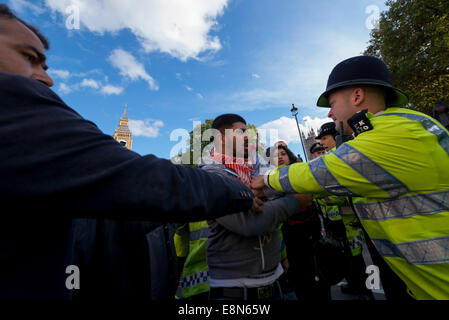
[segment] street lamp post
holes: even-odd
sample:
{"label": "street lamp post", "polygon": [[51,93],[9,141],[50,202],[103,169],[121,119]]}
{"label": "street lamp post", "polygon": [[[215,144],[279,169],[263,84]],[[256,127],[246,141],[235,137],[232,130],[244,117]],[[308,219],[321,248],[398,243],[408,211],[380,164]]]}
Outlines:
{"label": "street lamp post", "polygon": [[291,111],[293,116],[295,117],[298,130],[299,136],[300,136],[301,144],[302,146],[305,159],[306,163],[308,160],[307,153],[306,153],[303,140],[302,137],[301,131],[299,125],[298,118],[297,120],[298,109],[292,103],[292,107]]}

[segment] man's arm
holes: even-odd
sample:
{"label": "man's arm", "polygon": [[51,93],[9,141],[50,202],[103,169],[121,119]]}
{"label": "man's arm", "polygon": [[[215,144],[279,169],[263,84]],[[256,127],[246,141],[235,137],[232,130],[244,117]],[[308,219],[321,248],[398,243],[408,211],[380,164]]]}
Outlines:
{"label": "man's arm", "polygon": [[263,206],[263,213],[256,213],[251,210],[230,215],[216,219],[216,222],[232,232],[248,237],[266,234],[272,232],[278,228],[280,223],[285,221],[299,210],[300,206],[294,196],[287,196],[279,199],[267,202]]}
{"label": "man's arm", "polygon": [[165,221],[190,221],[212,219],[230,213],[249,209],[253,203],[251,191],[240,182],[185,166],[175,165],[170,162],[151,155],[143,156],[124,148],[110,136],[104,134],[91,122],[87,121],[66,105],[60,98],[44,85],[34,80],[0,72],[0,147],[2,154],[0,161],[0,199],[16,205],[14,215],[35,216],[38,211],[40,216],[85,217]]}

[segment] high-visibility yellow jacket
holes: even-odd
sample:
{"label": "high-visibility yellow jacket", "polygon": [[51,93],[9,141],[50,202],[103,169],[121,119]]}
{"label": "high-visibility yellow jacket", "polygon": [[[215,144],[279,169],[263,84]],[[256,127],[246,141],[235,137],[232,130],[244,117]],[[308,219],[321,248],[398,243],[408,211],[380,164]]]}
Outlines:
{"label": "high-visibility yellow jacket", "polygon": [[206,258],[206,249],[208,233],[208,226],[207,221],[201,221],[181,225],[177,227],[174,238],[176,253],[178,257],[186,257],[186,259],[180,281],[182,296],[183,299],[202,293],[209,291],[209,270]]}
{"label": "high-visibility yellow jacket", "polygon": [[361,255],[362,251],[362,244],[364,240],[363,232],[357,224],[358,220],[354,213],[350,207],[347,198],[332,195],[321,198],[316,198],[315,200],[320,207],[322,212],[325,217],[334,222],[339,221],[344,225],[346,237],[353,256]]}
{"label": "high-visibility yellow jacket", "polygon": [[418,112],[402,108],[387,108],[385,112],[375,117],[371,114],[367,114],[373,126],[372,130],[361,133],[354,140],[344,143],[335,151],[306,163],[299,163],[272,171],[265,182],[277,190],[286,192],[330,194],[354,197],[354,205],[364,227],[377,249],[392,269],[406,284],[411,295],[417,299],[449,299],[449,133],[440,123],[428,116]]}

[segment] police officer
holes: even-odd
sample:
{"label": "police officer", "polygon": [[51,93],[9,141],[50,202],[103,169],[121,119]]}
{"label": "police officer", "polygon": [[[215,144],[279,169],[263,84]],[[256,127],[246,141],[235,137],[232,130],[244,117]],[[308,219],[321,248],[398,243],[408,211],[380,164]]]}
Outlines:
{"label": "police officer", "polygon": [[175,248],[178,259],[183,262],[180,268],[182,271],[180,280],[181,296],[176,298],[188,299],[192,301],[204,300],[208,300],[209,288],[209,270],[206,258],[206,252],[207,238],[209,233],[207,221],[192,222],[178,225],[174,237]]}
{"label": "police officer", "polygon": [[335,137],[337,134],[336,127],[334,122],[329,122],[324,124],[319,128],[318,135],[315,139],[320,140],[320,143],[324,148],[327,153],[329,151],[336,146]]}
{"label": "police officer", "polygon": [[325,154],[325,149],[319,142],[315,142],[310,148],[310,153],[312,157],[312,159],[314,159],[320,156]]}
{"label": "police officer", "polygon": [[255,178],[252,182],[252,187],[258,194],[266,186],[286,192],[330,194],[353,197],[354,208],[365,230],[383,259],[399,278],[406,284],[409,295],[416,299],[449,299],[449,133],[439,122],[422,113],[401,107],[407,105],[408,99],[404,93],[393,86],[389,70],[381,60],[367,55],[348,59],[338,64],[330,74],[326,91],[318,98],[317,106],[330,107],[329,115],[336,124],[336,129],[355,136],[354,140],[341,144],[336,151],[304,164],[299,163],[273,170],[263,178]]}

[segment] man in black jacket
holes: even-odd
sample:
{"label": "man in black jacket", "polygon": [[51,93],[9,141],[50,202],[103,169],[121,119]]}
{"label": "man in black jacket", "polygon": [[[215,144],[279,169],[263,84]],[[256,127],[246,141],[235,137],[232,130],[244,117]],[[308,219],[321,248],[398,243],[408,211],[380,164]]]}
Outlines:
{"label": "man in black jacket", "polygon": [[142,156],[124,148],[111,137],[102,133],[93,123],[86,120],[68,106],[49,88],[54,83],[46,72],[44,48],[48,50],[48,41],[35,29],[13,15],[5,5],[0,4],[0,198],[2,205],[2,221],[0,225],[0,299],[70,299],[71,292],[66,285],[67,276],[66,269],[73,261],[73,233],[72,218],[90,218],[143,221],[190,221],[211,219],[256,206],[251,191],[241,183],[189,167],[175,166],[169,161],[150,155]]}

